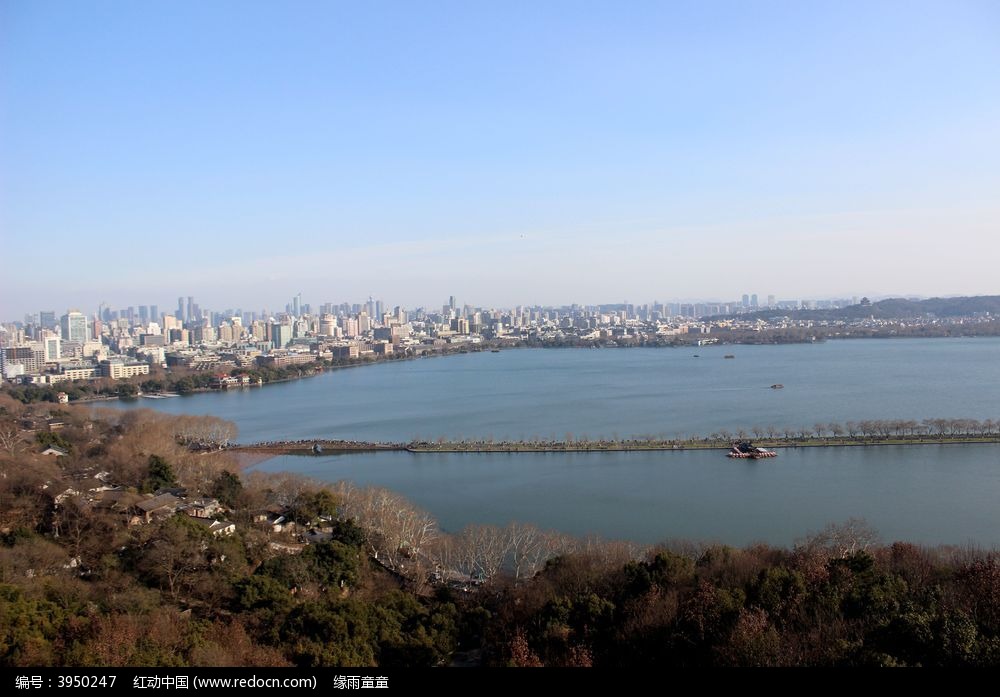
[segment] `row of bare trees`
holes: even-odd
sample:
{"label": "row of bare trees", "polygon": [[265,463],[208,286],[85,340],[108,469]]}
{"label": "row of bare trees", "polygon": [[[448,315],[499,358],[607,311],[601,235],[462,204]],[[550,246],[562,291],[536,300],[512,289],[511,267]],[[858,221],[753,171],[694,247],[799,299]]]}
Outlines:
{"label": "row of bare trees", "polygon": [[773,426],[754,426],[750,429],[733,432],[722,430],[712,433],[709,439],[724,441],[753,437],[759,439],[767,438],[792,440],[814,438],[879,438],[902,437],[987,437],[1000,435],[1000,419],[981,420],[962,418],[949,419],[935,418],[920,421],[897,419],[847,421],[842,424],[838,422],[818,422],[811,426],[777,428]]}
{"label": "row of bare trees", "polygon": [[378,487],[357,487],[348,482],[339,482],[333,489],[339,501],[341,515],[355,519],[365,532],[369,553],[384,566],[415,581],[422,581],[435,572],[441,582],[488,582],[503,574],[516,582],[534,576],[551,558],[570,553],[584,553],[608,562],[617,561],[623,563],[643,556],[646,547],[627,542],[610,542],[595,538],[578,539],[565,534],[544,531],[530,524],[512,523],[505,526],[489,525],[470,525],[454,535],[439,529],[434,518],[399,495]]}

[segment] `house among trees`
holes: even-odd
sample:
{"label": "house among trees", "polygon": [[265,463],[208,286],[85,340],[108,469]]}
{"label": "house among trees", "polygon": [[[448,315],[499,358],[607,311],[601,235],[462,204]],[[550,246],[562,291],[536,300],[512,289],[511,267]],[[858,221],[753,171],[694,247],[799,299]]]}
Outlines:
{"label": "house among trees", "polygon": [[286,509],[278,506],[272,506],[267,508],[256,511],[253,515],[253,521],[269,529],[272,533],[291,532],[298,526],[290,517]]}
{"label": "house among trees", "polygon": [[136,504],[135,509],[136,514],[130,522],[130,524],[135,524],[150,523],[159,518],[163,518],[171,516],[177,511],[182,502],[181,498],[169,493],[166,493],[147,499]]}
{"label": "house among trees", "polygon": [[210,387],[218,389],[224,389],[230,387],[239,386],[240,382],[239,378],[228,375],[224,373],[220,373],[212,376],[209,383]]}
{"label": "house among trees", "polygon": [[218,389],[224,389],[232,387],[251,386],[251,377],[247,374],[241,374],[236,376],[232,376],[225,373],[219,373],[212,376],[209,382],[210,387]]}
{"label": "house among trees", "polygon": [[191,519],[206,528],[213,536],[218,537],[228,536],[232,535],[236,532],[236,528],[235,524],[229,521],[192,517]]}
{"label": "house among trees", "polygon": [[181,505],[178,510],[194,518],[204,519],[213,518],[225,512],[224,508],[217,499],[199,499],[187,502]]}
{"label": "house among trees", "polygon": [[117,513],[128,513],[139,500],[140,495],[119,487],[114,489],[98,491],[86,497],[82,504],[94,510],[102,510]]}

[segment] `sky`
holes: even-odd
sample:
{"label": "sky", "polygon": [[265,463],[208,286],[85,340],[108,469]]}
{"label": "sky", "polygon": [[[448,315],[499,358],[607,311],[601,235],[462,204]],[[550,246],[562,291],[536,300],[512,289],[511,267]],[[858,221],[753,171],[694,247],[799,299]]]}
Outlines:
{"label": "sky", "polygon": [[479,306],[737,298],[746,292],[783,298],[1000,294],[1000,2],[843,1],[547,2],[173,2],[0,0],[0,319],[18,319],[27,312],[151,304],[170,309],[178,296],[193,295],[202,307],[280,308],[299,291],[306,302],[361,302],[370,295],[407,307],[440,306],[450,295]]}

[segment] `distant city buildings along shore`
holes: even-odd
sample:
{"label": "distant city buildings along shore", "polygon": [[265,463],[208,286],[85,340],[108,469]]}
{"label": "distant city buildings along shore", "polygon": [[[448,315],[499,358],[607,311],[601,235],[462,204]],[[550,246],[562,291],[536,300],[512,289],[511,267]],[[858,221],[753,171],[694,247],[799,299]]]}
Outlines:
{"label": "distant city buildings along shore", "polygon": [[[715,342],[712,335],[724,330],[759,331],[766,328],[811,327],[814,321],[788,319],[785,312],[871,306],[867,297],[820,300],[778,300],[770,294],[762,305],[759,294],[749,293],[731,302],[654,302],[636,305],[626,302],[610,304],[493,308],[460,304],[453,294],[438,308],[390,306],[371,296],[363,303],[325,302],[313,307],[298,292],[280,311],[229,308],[219,311],[202,308],[192,296],[178,296],[175,311],[162,313],[155,304],[114,309],[102,302],[90,316],[75,308],[58,315],[51,309],[0,325],[0,370],[5,380],[44,385],[70,380],[109,378],[113,380],[144,375],[157,366],[216,371],[221,377],[256,367],[280,367],[324,359],[343,360],[386,357],[486,343],[496,346],[523,342],[625,344],[636,341],[661,342],[693,334],[698,345]],[[858,321],[879,324],[875,317]]]}

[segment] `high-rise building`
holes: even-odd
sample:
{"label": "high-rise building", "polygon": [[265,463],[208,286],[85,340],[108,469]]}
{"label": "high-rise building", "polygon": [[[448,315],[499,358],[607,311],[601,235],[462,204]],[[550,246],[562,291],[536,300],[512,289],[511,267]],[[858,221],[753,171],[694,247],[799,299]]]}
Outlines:
{"label": "high-rise building", "polygon": [[751,295],[750,304],[751,308],[756,309],[758,308],[758,298],[757,294],[753,294]]}
{"label": "high-rise building", "polygon": [[750,296],[747,294],[743,294],[741,304],[744,309],[749,308],[750,304]]}
{"label": "high-rise building", "polygon": [[195,319],[195,306],[193,296],[187,296],[187,311],[184,317],[185,321],[191,321]]}
{"label": "high-rise building", "polygon": [[149,320],[149,310],[148,306],[144,305],[140,305],[138,309],[138,315],[140,324],[144,325],[148,324]]}
{"label": "high-rise building", "polygon": [[44,329],[53,330],[57,328],[58,324],[55,313],[54,311],[39,311],[39,325]]}
{"label": "high-rise building", "polygon": [[51,362],[55,362],[59,360],[61,356],[61,349],[60,344],[61,340],[58,336],[50,335],[45,337],[43,344],[44,350],[44,359],[46,363]]}
{"label": "high-rise building", "polygon": [[176,316],[177,320],[183,322],[185,318],[184,305],[184,301],[183,297],[178,297],[178,302]]}
{"label": "high-rise building", "polygon": [[357,337],[360,333],[360,327],[359,320],[355,317],[347,317],[342,320],[342,324],[345,336],[350,337]]}
{"label": "high-rise building", "polygon": [[158,323],[160,321],[158,309],[158,305],[149,305],[149,313],[150,321]]}
{"label": "high-rise building", "polygon": [[321,316],[319,333],[324,336],[331,337],[335,336],[337,327],[336,322],[336,317],[328,313]]}
{"label": "high-rise building", "polygon": [[87,319],[85,315],[76,310],[69,310],[67,314],[62,316],[61,320],[62,340],[82,343],[86,342],[88,337],[87,330]]}
{"label": "high-rise building", "polygon": [[285,348],[293,340],[293,328],[291,324],[277,323],[270,324],[270,339],[275,348]]}
{"label": "high-rise building", "polygon": [[449,296],[449,309],[451,310],[455,310],[456,306],[456,301],[455,296],[451,295],[453,296]]}

